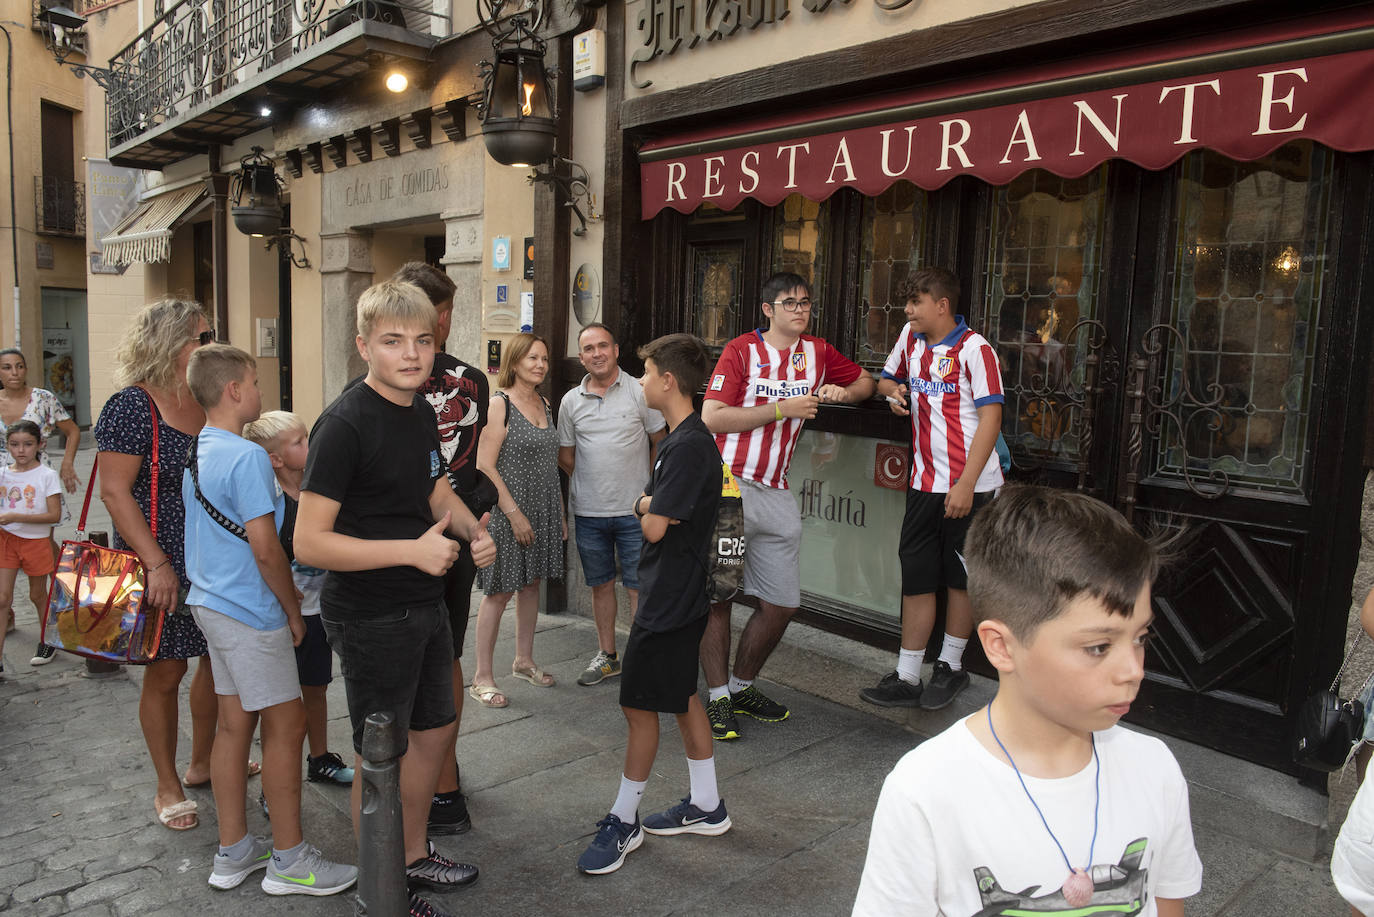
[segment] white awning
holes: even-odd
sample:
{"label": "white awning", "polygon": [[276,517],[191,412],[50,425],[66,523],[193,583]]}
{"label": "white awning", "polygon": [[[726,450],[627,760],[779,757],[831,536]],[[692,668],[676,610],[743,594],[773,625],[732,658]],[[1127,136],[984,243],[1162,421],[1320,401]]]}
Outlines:
{"label": "white awning", "polygon": [[183,221],[196,213],[210,201],[204,184],[197,184],[154,196],[145,201],[109,235],[102,239],[104,263],[112,265],[125,265],[136,262],[165,262],[170,260],[170,241],[175,228]]}

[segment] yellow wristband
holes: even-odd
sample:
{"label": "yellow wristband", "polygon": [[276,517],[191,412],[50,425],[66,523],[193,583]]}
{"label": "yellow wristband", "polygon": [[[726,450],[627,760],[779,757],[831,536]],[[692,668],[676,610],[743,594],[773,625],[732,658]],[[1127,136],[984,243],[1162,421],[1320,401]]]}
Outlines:
{"label": "yellow wristband", "polygon": [[781,409],[780,402],[775,402],[775,421],[781,421],[783,418],[783,413]]}

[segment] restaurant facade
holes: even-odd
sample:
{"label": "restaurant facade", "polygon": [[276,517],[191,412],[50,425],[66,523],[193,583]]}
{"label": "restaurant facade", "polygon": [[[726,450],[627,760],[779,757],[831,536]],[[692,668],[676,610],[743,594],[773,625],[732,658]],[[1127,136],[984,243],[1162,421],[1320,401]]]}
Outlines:
{"label": "restaurant facade", "polygon": [[[579,326],[596,317],[618,331],[626,364],[633,346],[670,331],[693,330],[715,350],[760,322],[758,287],[770,272],[792,269],[814,285],[813,330],[868,369],[879,371],[905,320],[897,291],[907,274],[923,266],[949,266],[964,287],[959,311],[997,347],[1007,396],[1002,429],[1015,461],[1010,478],[1084,490],[1119,508],[1142,530],[1174,536],[1175,558],[1155,588],[1156,635],[1147,654],[1148,677],[1130,721],[1291,772],[1286,743],[1296,705],[1338,667],[1347,633],[1364,485],[1374,270],[1368,251],[1374,171],[1374,12],[1364,5],[1060,0],[1014,6],[866,0],[639,0],[600,9],[596,24],[608,52],[604,86],[575,94],[565,146],[601,194],[601,219],[570,244],[552,323],[560,388],[582,378],[573,347]],[[801,436],[789,478],[803,515],[803,620],[895,650],[900,598],[896,551],[910,438],[906,424],[879,402],[824,408]]]}

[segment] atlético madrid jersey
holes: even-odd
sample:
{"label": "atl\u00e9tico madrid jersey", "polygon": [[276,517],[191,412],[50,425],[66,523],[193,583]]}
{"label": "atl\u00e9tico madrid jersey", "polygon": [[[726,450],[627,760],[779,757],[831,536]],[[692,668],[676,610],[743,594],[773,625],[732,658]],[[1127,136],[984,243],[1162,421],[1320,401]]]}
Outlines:
{"label": "atl\u00e9tico madrid jersey", "polygon": [[[768,344],[759,329],[731,340],[724,348],[708,385],[705,398],[736,407],[750,407],[811,393],[824,384],[847,386],[860,378],[864,371],[822,339],[803,334],[792,349],[783,353]],[[717,448],[735,476],[778,489],[788,489],[787,474],[793,451],[804,422],[799,419],[785,418],[748,431],[715,435]]]}
{"label": "atl\u00e9tico madrid jersey", "polygon": [[[929,345],[924,335],[913,332],[909,323],[904,327],[884,367],[882,376],[909,386],[912,429],[912,464],[909,487],[926,492],[945,493],[962,477],[978,423],[977,408],[992,403],[1004,403],[999,364],[994,349],[986,339],[969,329],[962,315],[958,317],[958,326],[936,345]],[[986,492],[1000,487],[1004,479],[995,449],[978,477],[974,492]]]}

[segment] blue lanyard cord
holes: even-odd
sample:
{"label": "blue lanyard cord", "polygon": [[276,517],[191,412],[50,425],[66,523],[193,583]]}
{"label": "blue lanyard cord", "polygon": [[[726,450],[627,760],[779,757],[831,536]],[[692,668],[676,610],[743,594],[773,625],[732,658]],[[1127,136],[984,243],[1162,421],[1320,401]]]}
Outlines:
{"label": "blue lanyard cord", "polygon": [[[1024,792],[1039,816],[1047,832],[1055,844],[1071,873],[1075,871],[1063,847],[1048,824],[1043,812],[1034,799],[1012,757],[998,736],[991,720],[991,703],[987,708],[987,720],[992,736],[1012,767]],[[1095,790],[1094,823],[1087,864],[1085,871],[1091,868],[1098,829],[1098,818],[1100,806],[1100,760],[1097,755],[1095,745],[1095,735],[1090,733],[1095,769]]]}

